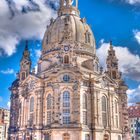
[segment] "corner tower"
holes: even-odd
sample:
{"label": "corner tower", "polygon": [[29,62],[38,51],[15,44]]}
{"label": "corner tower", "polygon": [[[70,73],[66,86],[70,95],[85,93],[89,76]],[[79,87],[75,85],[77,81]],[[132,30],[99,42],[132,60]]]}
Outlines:
{"label": "corner tower", "polygon": [[107,61],[106,59],[107,67],[107,73],[110,78],[114,80],[117,80],[121,78],[121,75],[118,68],[118,60],[116,56],[115,51],[113,48],[112,41],[110,41],[110,48],[108,52]]}
{"label": "corner tower", "polygon": [[25,79],[30,73],[31,68],[31,64],[30,53],[28,47],[28,43],[26,40],[25,50],[24,50],[22,58],[20,62],[20,79],[21,81]]}

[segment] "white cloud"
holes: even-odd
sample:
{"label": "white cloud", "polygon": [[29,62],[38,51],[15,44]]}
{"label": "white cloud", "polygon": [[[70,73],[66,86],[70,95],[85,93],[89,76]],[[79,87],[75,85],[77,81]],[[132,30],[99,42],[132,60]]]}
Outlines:
{"label": "white cloud", "polygon": [[138,102],[140,102],[140,85],[135,89],[131,89],[130,91],[130,88],[127,92],[128,97],[128,101],[129,105],[132,105]]}
{"label": "white cloud", "polygon": [[[35,73],[37,73],[37,71],[38,67],[37,62],[39,59],[41,55],[41,50],[37,49],[33,52],[35,53],[34,62]],[[34,54],[33,53],[33,55],[34,55]]]}
{"label": "white cloud", "polygon": [[8,75],[6,74],[15,74],[15,71],[12,69],[7,68],[9,69],[5,70],[1,70],[0,73]]}
{"label": "white cloud", "polygon": [[[121,72],[122,72],[124,76],[129,77],[127,78],[131,79],[135,80],[140,81],[140,57],[137,55],[133,54],[129,51],[127,47],[115,46],[114,45],[115,52],[116,50],[116,55],[119,61],[119,68]],[[109,43],[105,43],[103,40],[101,43],[101,45],[99,49],[97,49],[97,54],[99,57],[101,64],[101,65],[105,67],[106,63],[106,58],[108,53],[109,45],[110,47]]]}
{"label": "white cloud", "polygon": [[[7,5],[9,4],[5,1],[7,0],[0,0],[0,20],[1,18],[0,25],[0,54],[4,53],[5,54],[9,56],[13,54],[16,50],[16,46],[19,42],[22,39],[26,39],[33,38],[42,39],[43,36],[46,28],[46,26],[49,22],[49,20],[50,18],[55,16],[56,13],[50,8],[45,4],[45,0],[34,0],[34,2],[39,8],[39,10],[34,11],[27,9],[27,11],[26,13],[22,13],[21,11],[23,7],[24,6],[28,6],[28,8],[33,9],[31,8],[35,5],[34,4],[26,0],[11,0],[11,5]],[[14,12],[14,16],[10,16],[12,15],[12,12]]]}
{"label": "white cloud", "polygon": [[140,0],[126,0],[126,2],[132,5],[140,3]]}
{"label": "white cloud", "polygon": [[140,44],[140,31],[138,30],[133,30],[134,36],[138,43]]}
{"label": "white cloud", "polygon": [[7,106],[10,110],[11,103],[10,100],[7,104]]}
{"label": "white cloud", "polygon": [[41,55],[41,50],[35,50],[35,54],[37,58],[38,59]]}

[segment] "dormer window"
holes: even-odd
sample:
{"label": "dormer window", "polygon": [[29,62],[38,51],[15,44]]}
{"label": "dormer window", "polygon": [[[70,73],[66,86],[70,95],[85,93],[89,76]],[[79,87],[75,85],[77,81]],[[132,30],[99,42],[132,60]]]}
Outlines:
{"label": "dormer window", "polygon": [[26,73],[24,72],[22,72],[21,77],[21,78],[23,81],[26,77]]}
{"label": "dormer window", "polygon": [[47,45],[49,41],[48,40],[48,35],[46,39],[46,43]]}
{"label": "dormer window", "polygon": [[116,79],[116,72],[114,70],[112,73],[112,78],[115,79]]}
{"label": "dormer window", "polygon": [[64,57],[64,64],[69,64],[69,57],[70,56],[66,55]]}
{"label": "dormer window", "polygon": [[92,42],[90,40],[90,33],[88,33],[88,43]]}
{"label": "dormer window", "polygon": [[85,37],[85,43],[90,43],[91,41],[91,34],[87,31],[86,30]]}
{"label": "dormer window", "polygon": [[98,64],[99,63],[95,62],[94,69],[97,73],[98,71]]}

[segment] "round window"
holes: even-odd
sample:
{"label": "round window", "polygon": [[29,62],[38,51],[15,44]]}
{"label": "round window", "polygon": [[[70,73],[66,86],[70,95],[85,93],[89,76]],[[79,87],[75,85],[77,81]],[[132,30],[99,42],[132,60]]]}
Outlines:
{"label": "round window", "polygon": [[69,82],[70,80],[70,76],[68,75],[64,75],[63,78],[64,83],[65,82]]}

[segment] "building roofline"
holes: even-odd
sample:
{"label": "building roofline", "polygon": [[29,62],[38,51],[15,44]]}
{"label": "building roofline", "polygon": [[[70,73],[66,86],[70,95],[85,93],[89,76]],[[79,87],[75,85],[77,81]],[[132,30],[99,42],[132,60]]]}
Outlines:
{"label": "building roofline", "polygon": [[3,110],[10,111],[10,109],[5,109],[7,108],[0,107],[0,111],[2,109]]}

